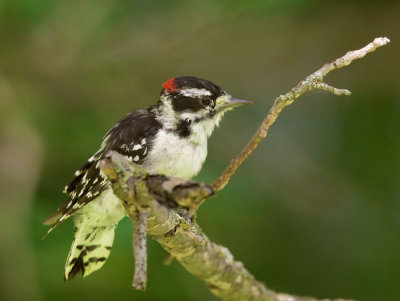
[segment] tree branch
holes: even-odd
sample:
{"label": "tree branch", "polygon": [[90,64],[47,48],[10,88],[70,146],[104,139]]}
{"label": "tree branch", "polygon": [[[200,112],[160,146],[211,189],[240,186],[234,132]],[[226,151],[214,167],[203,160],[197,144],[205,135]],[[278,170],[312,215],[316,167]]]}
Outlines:
{"label": "tree branch", "polygon": [[144,230],[147,226],[147,233],[152,238],[158,241],[171,255],[179,261],[186,270],[205,282],[210,291],[224,300],[306,301],[318,301],[310,297],[300,297],[277,293],[267,288],[263,283],[259,282],[246,270],[241,262],[235,261],[229,250],[224,247],[211,242],[192,218],[194,212],[204,200],[223,188],[237,169],[255,149],[262,139],[266,137],[268,130],[283,109],[304,93],[316,89],[326,90],[337,95],[349,95],[350,91],[343,89],[337,89],[323,82],[323,78],[330,72],[348,65],[354,60],[362,57],[389,42],[388,38],[378,38],[360,50],[351,51],[332,62],[325,65],[302,81],[289,92],[278,97],[255,133],[239,155],[232,159],[227,167],[216,181],[210,186],[200,183],[157,175],[150,175],[140,167],[126,159],[118,153],[111,153],[101,161],[100,167],[104,174],[110,179],[115,195],[119,197],[123,204],[128,215],[135,226],[134,247],[136,264],[133,285],[136,288],[144,289],[146,285],[146,270],[147,256],[145,246],[146,239]]}
{"label": "tree branch", "polygon": [[390,42],[391,41],[385,37],[381,38],[377,38],[366,46],[358,50],[348,52],[343,56],[331,62],[326,64],[318,70],[310,75],[290,91],[276,98],[273,105],[257,130],[250,140],[240,153],[231,160],[229,164],[216,181],[211,184],[215,192],[221,190],[228,182],[231,177],[239,167],[256,148],[258,145],[267,135],[268,130],[275,121],[282,110],[287,106],[293,103],[298,97],[307,92],[316,89],[326,90],[336,95],[351,95],[350,91],[343,89],[337,89],[323,82],[323,78],[331,71],[347,66],[354,60],[362,58],[367,54],[374,51],[379,47],[383,46]]}
{"label": "tree branch", "polygon": [[[197,204],[198,200],[206,198],[213,194],[212,188],[206,184],[157,175],[149,175],[142,169],[118,153],[110,153],[108,157],[102,160],[100,167],[112,183],[113,191],[121,200],[129,216],[134,222],[138,219],[136,210],[146,210],[147,218],[147,232],[151,238],[157,240],[165,250],[178,260],[187,271],[204,281],[207,286],[212,293],[224,300],[304,301],[317,301],[317,299],[306,297],[299,297],[277,293],[269,289],[262,283],[257,281],[246,269],[241,262],[234,260],[233,256],[227,248],[211,242],[201,229],[192,219],[189,214],[190,208],[180,206],[178,202],[188,204]],[[335,299],[339,301],[344,299]]]}

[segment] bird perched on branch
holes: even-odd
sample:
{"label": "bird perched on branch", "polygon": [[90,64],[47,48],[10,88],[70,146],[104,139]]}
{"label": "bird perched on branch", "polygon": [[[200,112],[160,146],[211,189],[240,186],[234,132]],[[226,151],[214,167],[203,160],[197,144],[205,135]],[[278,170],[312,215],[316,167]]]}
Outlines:
{"label": "bird perched on branch", "polygon": [[206,158],[207,152],[207,140],[218,125],[225,112],[236,107],[250,102],[233,98],[218,86],[207,80],[189,76],[184,76],[167,80],[162,86],[161,94],[158,103],[145,109],[137,109],[126,115],[108,131],[104,138],[100,148],[94,155],[90,157],[82,167],[76,171],[72,181],[66,186],[64,192],[70,197],[68,201],[59,206],[58,210],[45,219],[43,223],[47,225],[53,224],[48,233],[67,218],[73,216],[75,235],[65,266],[64,280],[71,280],[79,271],[84,277],[101,268],[108,257],[112,247],[116,225],[126,215],[122,204],[113,193],[109,180],[102,173],[99,168],[100,161],[108,151],[113,150],[125,155],[130,161],[140,165],[151,173],[188,179],[196,175],[200,170]]}

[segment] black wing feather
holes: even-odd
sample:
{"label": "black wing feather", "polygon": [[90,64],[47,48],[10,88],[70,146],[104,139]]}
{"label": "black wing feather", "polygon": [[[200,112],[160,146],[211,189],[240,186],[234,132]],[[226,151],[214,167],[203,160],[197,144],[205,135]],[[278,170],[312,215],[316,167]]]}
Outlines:
{"label": "black wing feather", "polygon": [[76,211],[99,196],[104,191],[109,188],[109,181],[101,173],[99,167],[99,162],[109,150],[113,150],[127,156],[137,164],[142,164],[148,153],[155,135],[162,126],[156,118],[152,108],[148,109],[138,109],[125,116],[105,135],[102,146],[99,151],[90,158],[80,169],[75,172],[75,175],[69,184],[65,187],[64,191],[69,197],[68,201],[60,205],[57,211],[44,220],[45,224],[55,224],[49,229],[48,233],[64,220],[70,216]]}

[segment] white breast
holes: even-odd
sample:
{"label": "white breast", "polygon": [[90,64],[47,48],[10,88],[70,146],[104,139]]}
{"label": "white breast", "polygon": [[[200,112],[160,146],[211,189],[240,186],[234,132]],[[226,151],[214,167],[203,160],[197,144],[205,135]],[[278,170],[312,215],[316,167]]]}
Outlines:
{"label": "white breast", "polygon": [[188,139],[183,139],[173,132],[166,130],[160,130],[154,140],[150,151],[143,165],[144,168],[155,174],[163,174],[167,176],[172,176],[185,179],[189,179],[196,175],[200,170],[207,156],[207,140],[205,139],[200,143],[195,143]]}

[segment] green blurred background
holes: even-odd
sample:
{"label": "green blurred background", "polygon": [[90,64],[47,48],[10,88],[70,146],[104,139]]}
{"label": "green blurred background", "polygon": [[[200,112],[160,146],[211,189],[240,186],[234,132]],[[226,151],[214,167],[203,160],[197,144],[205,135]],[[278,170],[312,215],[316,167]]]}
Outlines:
{"label": "green blurred background", "polygon": [[388,36],[392,43],[346,68],[329,75],[326,81],[338,87],[351,89],[353,95],[338,97],[321,91],[305,95],[281,114],[266,139],[232,179],[226,188],[203,205],[198,212],[198,222],[213,241],[225,245],[259,279],[276,291],[320,297],[344,297],[365,300],[400,300],[400,118],[400,3],[396,1],[160,1],[107,0],[103,1],[1,0],[0,5],[0,249],[0,300],[216,300],[200,281],[189,274],[176,262],[167,268],[161,263],[167,254],[156,242],[149,240],[148,292],[135,292],[130,287],[133,263],[129,220],[120,223],[111,256],[103,268],[84,280],[80,277],[69,283],[62,283],[63,267],[73,236],[71,221],[64,223],[45,240],[40,241],[47,228],[40,221],[66,199],[61,190],[76,170],[98,147],[105,132],[124,114],[135,108],[146,106],[157,101],[162,82],[174,76],[192,75],[212,80],[236,97],[254,101],[254,105],[229,113],[210,141],[208,159],[197,180],[209,182],[216,178],[232,156],[245,144],[277,96],[285,92],[323,64],[342,55],[348,50],[357,49],[379,36]]}

